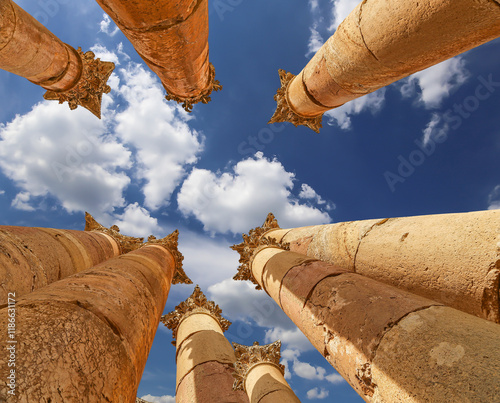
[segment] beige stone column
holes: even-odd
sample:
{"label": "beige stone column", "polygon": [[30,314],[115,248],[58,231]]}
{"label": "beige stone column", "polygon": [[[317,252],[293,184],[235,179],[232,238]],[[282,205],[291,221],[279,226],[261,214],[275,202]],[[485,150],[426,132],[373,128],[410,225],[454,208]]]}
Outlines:
{"label": "beige stone column", "polygon": [[239,277],[250,279],[261,287],[276,301],[319,351],[367,402],[401,402],[494,401],[500,394],[500,326],[433,301],[301,254],[285,250],[286,246],[264,237],[255,248],[249,260],[240,267]]}
{"label": "beige stone column", "polygon": [[[15,402],[116,402],[135,403],[137,390],[151,345],[154,338],[172,281],[190,283],[182,270],[182,256],[177,249],[177,231],[160,241],[152,238],[147,244],[139,249],[108,260],[90,269],[54,283],[16,300],[14,308],[3,308],[0,312],[0,328],[13,330],[1,343],[3,352],[6,345],[14,350],[10,352],[10,358],[5,354],[0,355],[0,372],[5,379],[10,370],[14,369],[15,385],[13,398],[5,381],[0,384],[0,401]],[[9,317],[14,317],[14,327],[7,325]],[[8,359],[14,359],[15,367],[8,366]]]}
{"label": "beige stone column", "polygon": [[434,215],[357,221],[288,229],[280,229],[272,213],[263,225],[251,231],[248,240],[255,243],[263,234],[279,242],[290,244],[290,250],[328,262],[350,271],[358,273],[488,320],[500,323],[500,209],[467,213]]}
{"label": "beige stone column", "polygon": [[175,310],[161,318],[162,322],[173,332],[174,344],[176,348],[177,376],[176,387],[176,403],[218,403],[222,402],[243,403],[249,403],[245,392],[233,390],[233,365],[236,359],[234,351],[228,340],[224,337],[224,333],[232,323],[222,317],[220,308],[213,302],[208,300],[197,285],[193,293],[187,300],[176,306]]}
{"label": "beige stone column", "polygon": [[85,231],[27,227],[7,226],[0,226],[0,301],[0,306],[6,305],[7,294],[13,291],[19,297],[73,274],[90,268],[103,261],[138,248],[143,244],[143,238],[128,237],[120,234],[118,227],[114,226],[109,230],[99,224],[87,213]]}
{"label": "beige stone column", "polygon": [[349,15],[297,76],[280,70],[281,88],[275,97],[279,106],[269,123],[289,121],[296,126],[305,125],[319,133],[323,113],[354,99],[372,92],[393,82],[464,52],[500,36],[500,3],[495,0],[385,0],[363,0]]}
{"label": "beige stone column", "polygon": [[235,377],[234,388],[237,390],[244,390],[247,394],[250,403],[274,403],[278,402],[289,403],[300,403],[300,401],[284,378],[284,374],[285,366],[279,363],[280,357],[281,341],[277,341],[271,344],[261,346],[256,341],[253,346],[244,346],[233,342],[237,360],[235,364]]}
{"label": "beige stone column", "polygon": [[167,93],[167,100],[173,100],[182,104],[186,111],[191,112],[194,104],[199,102],[208,103],[212,92],[223,88],[215,77],[215,71],[213,65],[209,63],[208,26],[208,0],[161,0],[154,2],[147,2],[135,0],[96,0],[103,9],[114,21],[130,41],[138,53],[155,74],[159,77]]}
{"label": "beige stone column", "polygon": [[106,83],[114,68],[114,64],[110,62],[102,62],[91,52],[83,53],[79,47],[77,51],[71,46],[64,43],[34,18],[10,0],[0,0],[0,68],[26,78],[32,82],[48,90],[44,97],[46,99],[59,101],[59,103],[68,102],[71,109],[76,109],[79,104],[100,118],[102,93],[110,93],[110,88]]}

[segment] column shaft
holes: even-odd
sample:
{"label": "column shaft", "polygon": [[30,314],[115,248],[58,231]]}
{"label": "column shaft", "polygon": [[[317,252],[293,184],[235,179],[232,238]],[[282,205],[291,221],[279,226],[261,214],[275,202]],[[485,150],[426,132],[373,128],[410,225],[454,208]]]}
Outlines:
{"label": "column shaft", "polygon": [[152,70],[158,75],[169,95],[166,99],[173,99],[179,102],[185,102],[185,107],[189,112],[194,102],[208,102],[213,89],[218,90],[220,86],[214,79],[215,72],[209,62],[208,27],[208,0],[185,1],[163,0],[147,3],[135,0],[128,1],[116,0],[96,0],[103,9],[114,21],[131,42],[138,53]]}
{"label": "column shaft", "polygon": [[218,321],[208,313],[193,313],[181,321],[177,334],[177,350],[176,355],[177,367],[176,403],[206,403],[235,402],[248,403],[248,399],[244,391],[236,391],[232,390],[233,382],[233,365],[236,360],[235,354],[232,346],[224,336]]}
{"label": "column shaft", "polygon": [[[15,308],[15,337],[17,341],[15,353],[16,401],[31,402],[96,402],[105,401],[135,403],[137,389],[167,297],[176,266],[175,260],[171,252],[160,245],[146,245],[138,250],[113,258],[90,269],[54,283],[17,300]],[[7,330],[7,308],[0,310],[0,327]],[[7,374],[9,370],[5,353],[0,358],[0,373]],[[0,387],[0,400],[7,399],[7,384]]]}
{"label": "column shaft", "polygon": [[289,244],[291,250],[328,262],[349,270],[442,303],[446,305],[500,324],[499,292],[500,278],[500,209],[469,213],[435,215],[349,222],[290,229],[271,230],[264,235]]}
{"label": "column shaft", "polygon": [[0,286],[0,305],[6,304],[8,292],[15,292],[17,297],[24,295],[68,276],[87,269],[120,254],[122,249],[115,239],[108,235],[102,233],[42,228],[7,226],[0,226],[0,276],[2,282]]}
{"label": "column shaft", "polygon": [[500,394],[500,326],[489,321],[443,306],[438,303],[321,261],[312,261],[307,256],[270,247],[258,248],[251,263],[251,270],[256,280],[304,333],[313,344],[366,401],[494,401]]}

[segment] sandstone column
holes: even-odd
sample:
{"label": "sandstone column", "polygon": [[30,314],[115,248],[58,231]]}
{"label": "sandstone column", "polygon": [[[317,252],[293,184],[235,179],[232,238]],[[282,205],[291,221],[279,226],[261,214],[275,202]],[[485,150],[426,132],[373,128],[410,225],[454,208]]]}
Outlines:
{"label": "sandstone column", "polygon": [[213,65],[209,63],[208,26],[208,0],[161,0],[154,2],[147,2],[135,0],[96,0],[103,9],[114,21],[130,41],[138,53],[155,74],[159,77],[167,93],[167,100],[173,100],[182,104],[186,111],[191,112],[194,104],[199,102],[207,103],[211,100],[210,95],[213,90],[217,91],[222,88],[219,81],[215,80],[215,71]]}
{"label": "sandstone column", "polygon": [[500,36],[500,3],[496,0],[407,0],[363,0],[349,15],[305,67],[297,77],[283,70],[279,71],[281,86],[275,98],[278,104],[277,110],[269,123],[291,121],[295,126],[304,125],[319,133],[323,113],[344,103],[372,92],[393,82],[443,61]]}
{"label": "sandstone column", "polygon": [[234,388],[237,390],[243,390],[247,393],[250,403],[274,403],[278,402],[289,403],[300,403],[300,401],[286,381],[284,377],[285,366],[279,363],[280,357],[281,341],[277,341],[271,344],[261,346],[256,341],[253,346],[244,346],[233,342],[237,360],[235,364],[235,377]]}
{"label": "sandstone column", "polygon": [[96,222],[90,215],[86,212],[86,231],[66,230],[61,229],[5,226],[0,226],[0,276],[1,280],[0,289],[0,306],[6,305],[7,293],[14,292],[19,297],[68,276],[90,268],[108,259],[138,248],[143,244],[143,238],[128,237],[120,234],[118,227],[114,226],[109,230]]}
{"label": "sandstone column", "polygon": [[228,340],[224,337],[224,333],[232,323],[222,317],[220,308],[214,302],[208,301],[198,285],[194,291],[188,299],[177,306],[174,311],[162,317],[162,322],[173,332],[174,344],[176,348],[177,376],[176,387],[176,403],[205,403],[236,402],[248,403],[248,399],[243,391],[233,391],[233,365],[236,359],[234,351]]}
{"label": "sandstone column", "polygon": [[381,402],[420,401],[494,401],[500,394],[500,325],[445,306],[439,303],[301,254],[285,250],[287,246],[265,237],[254,248],[249,261],[242,262],[239,275],[250,279],[261,287],[274,299],[321,353],[366,401]]}
{"label": "sandstone column", "polygon": [[449,214],[357,221],[288,229],[281,229],[271,213],[264,225],[253,230],[246,236],[247,242],[256,243],[263,234],[279,242],[290,244],[290,250],[310,256],[436,301],[479,317],[500,323],[500,209],[467,213]]}
{"label": "sandstone column", "polygon": [[71,46],[64,43],[34,18],[10,0],[0,0],[0,68],[26,78],[32,82],[48,90],[43,98],[51,100],[57,100],[61,103],[67,101],[72,110],[81,105],[100,118],[102,93],[110,93],[110,88],[106,83],[114,68],[114,64],[110,62],[102,62],[91,52],[83,53],[79,47],[77,51]]}
{"label": "sandstone column", "polygon": [[[172,281],[190,283],[182,270],[182,256],[177,249],[178,231],[159,241],[151,237],[147,244],[139,249],[111,259],[85,271],[56,282],[17,300],[15,307],[15,327],[13,335],[6,345],[14,346],[15,368],[8,367],[6,354],[0,355],[0,373],[5,377],[11,368],[15,370],[15,398],[7,401],[32,402],[135,402],[137,390],[150,348],[154,338]],[[7,307],[0,311],[0,329],[7,329]],[[11,396],[4,381],[0,386],[0,402]]]}

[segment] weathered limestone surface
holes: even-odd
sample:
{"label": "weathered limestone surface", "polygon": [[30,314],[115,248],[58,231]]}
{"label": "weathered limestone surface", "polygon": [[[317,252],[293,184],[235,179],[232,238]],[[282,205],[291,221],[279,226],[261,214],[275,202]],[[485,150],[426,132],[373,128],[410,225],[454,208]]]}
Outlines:
{"label": "weathered limestone surface", "polygon": [[290,244],[290,249],[394,286],[488,320],[500,323],[499,293],[500,279],[500,210],[490,210],[468,213],[435,215],[349,222],[292,229],[268,231],[265,236]]}
{"label": "weathered limestone surface", "polygon": [[64,43],[34,18],[10,0],[0,0],[0,68],[26,78],[32,82],[48,90],[44,97],[48,99],[57,100],[61,103],[68,100],[71,109],[75,109],[79,105],[83,106],[100,118],[100,107],[102,94],[110,92],[110,87],[105,84],[114,68],[114,63],[95,60],[92,52],[83,53]]}
{"label": "weathered limestone surface", "polygon": [[92,267],[121,253],[120,247],[116,241],[108,235],[92,232],[43,228],[0,226],[0,304],[5,304],[7,300],[7,293],[15,291],[17,298],[68,276]]}
{"label": "weathered limestone surface", "polygon": [[[439,303],[413,294],[321,261],[305,261],[300,263],[294,253],[285,251],[270,255],[268,260],[258,258],[260,254],[265,255],[266,247],[257,252],[252,262],[252,272],[259,273],[256,278],[312,343],[366,401],[386,402],[391,401],[493,401],[500,392],[500,326],[489,321],[443,306]],[[259,280],[260,272],[263,279],[274,279],[274,281]]]}
{"label": "weathered limestone surface", "polygon": [[232,324],[222,317],[220,308],[211,301],[207,300],[205,296],[197,285],[192,295],[188,299],[177,306],[174,311],[162,317],[162,322],[173,331],[174,343],[176,347],[177,377],[176,384],[176,403],[218,403],[223,402],[230,403],[249,403],[245,392],[233,390],[233,365],[236,360],[233,348],[224,335],[224,331]]}
{"label": "weathered limestone surface", "polygon": [[131,42],[139,54],[150,68],[157,74],[171,98],[179,102],[190,101],[185,106],[187,110],[192,108],[192,103],[209,101],[212,89],[218,90],[220,86],[215,82],[213,68],[209,62],[208,27],[208,0],[162,0],[155,2],[147,2],[136,0],[129,0],[125,2],[120,0],[96,0],[99,4],[114,21]]}
{"label": "weathered limestone surface", "polygon": [[[498,2],[490,0],[412,0],[408,1],[394,0],[381,1],[375,0],[363,0],[339,26],[335,33],[326,42],[301,72],[291,81],[281,82],[287,96],[277,94],[278,108],[272,121],[290,121],[295,124],[309,125],[306,121],[322,115],[326,111],[369,93],[400,79],[450,58],[500,36],[500,8]],[[302,122],[294,122],[287,111],[296,118],[303,117]],[[319,120],[319,126],[308,126],[317,131],[321,125]]]}
{"label": "weathered limestone surface", "polygon": [[[16,366],[17,379],[16,398],[23,402],[98,402],[105,401],[135,403],[137,389],[169,290],[176,266],[174,257],[167,249],[156,245],[146,245],[140,249],[111,259],[85,271],[56,282],[19,299],[16,305],[16,337],[17,341]],[[0,310],[0,327],[7,328],[7,308]],[[0,356],[0,372],[7,373],[6,354]],[[4,382],[0,387],[0,400],[6,399],[7,388]]]}

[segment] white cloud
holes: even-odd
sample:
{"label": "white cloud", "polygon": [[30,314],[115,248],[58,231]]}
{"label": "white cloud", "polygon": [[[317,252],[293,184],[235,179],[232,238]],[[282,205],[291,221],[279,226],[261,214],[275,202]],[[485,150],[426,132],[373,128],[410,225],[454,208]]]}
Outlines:
{"label": "white cloud", "polygon": [[[110,18],[107,14],[103,14],[103,19],[100,23],[100,32],[102,32],[111,37],[115,36],[119,31],[119,29]],[[111,27],[113,27],[112,31]]]}
{"label": "white cloud", "polygon": [[162,396],[153,396],[150,394],[141,397],[141,399],[148,401],[146,402],[155,403],[175,403],[175,396],[166,395]]}
{"label": "white cloud", "polygon": [[348,102],[340,107],[327,111],[324,115],[328,119],[327,123],[330,125],[337,125],[342,129],[347,130],[351,128],[351,116],[359,114],[363,112],[368,111],[374,114],[381,110],[385,100],[385,94],[386,88],[382,88],[374,92]]}
{"label": "white cloud", "polygon": [[112,218],[105,220],[106,224],[111,225],[116,225],[120,228],[120,232],[129,236],[142,237],[146,238],[150,235],[154,235],[158,237],[162,237],[166,235],[158,224],[158,220],[152,217],[148,211],[137,203],[127,205],[122,214],[117,214]]}
{"label": "white cloud", "polygon": [[178,105],[167,104],[164,98],[164,91],[156,79],[140,65],[129,64],[127,68],[119,70],[121,81],[117,91],[128,102],[128,107],[122,112],[117,113],[115,119],[117,123],[116,132],[122,141],[133,146],[136,150],[136,162],[138,178],[146,181],[143,190],[145,197],[145,206],[153,210],[168,204],[171,195],[186,173],[185,166],[197,162],[197,155],[203,150],[203,139],[202,135],[191,129],[186,122],[191,118]]}
{"label": "white cloud", "polygon": [[500,209],[500,185],[497,185],[488,196],[488,205],[489,203],[488,209],[491,210],[496,209]]}
{"label": "white cloud", "polygon": [[313,350],[314,348],[306,336],[302,333],[300,329],[296,328],[292,329],[286,329],[279,327],[275,327],[271,329],[266,331],[265,336],[265,343],[271,343],[277,340],[281,340],[283,344],[284,348],[291,349],[296,349],[302,352]]}
{"label": "white cloud", "polygon": [[315,27],[311,27],[310,29],[311,35],[309,39],[308,46],[308,51],[305,56],[309,56],[315,54],[321,47],[324,43],[324,40],[322,36]]}
{"label": "white cloud", "polygon": [[293,363],[293,370],[296,375],[302,378],[312,380],[324,380],[325,378],[326,370],[321,367],[316,367],[308,363],[299,361],[300,360],[295,359]]}
{"label": "white cloud", "polygon": [[444,122],[442,117],[438,113],[433,113],[431,119],[423,131],[423,136],[422,141],[425,146],[432,140],[437,139],[435,138],[445,139],[449,131],[449,125],[445,122]]}
{"label": "white cloud", "polygon": [[359,3],[359,0],[332,0],[333,5],[334,4],[332,20],[329,30],[332,31],[336,30],[338,26],[354,9]]}
{"label": "white cloud", "polygon": [[329,382],[335,384],[345,382],[345,379],[340,375],[336,373],[333,373],[324,377]]}
{"label": "white cloud", "polygon": [[29,192],[21,192],[16,195],[11,204],[11,206],[17,209],[27,211],[35,211],[35,208],[29,204],[30,199],[30,195]]}
{"label": "white cloud", "polygon": [[317,224],[330,222],[330,216],[319,209],[302,204],[291,194],[295,174],[286,171],[282,164],[276,159],[270,160],[264,157],[259,151],[254,158],[248,158],[237,163],[233,168],[233,172],[216,173],[203,169],[194,169],[183,184],[177,198],[179,209],[186,216],[192,215],[202,222],[206,231],[224,233],[241,233],[261,224],[264,217],[271,211],[275,214],[282,227],[292,227]]}
{"label": "white cloud", "polygon": [[404,80],[400,90],[403,97],[409,97],[414,96],[418,88],[420,92],[418,95],[418,101],[422,103],[426,109],[438,108],[444,99],[449,96],[451,92],[459,88],[469,77],[469,73],[465,66],[465,60],[461,57],[456,57],[447,60],[416,73]]}
{"label": "white cloud", "polygon": [[100,58],[102,61],[106,61],[115,63],[115,65],[119,65],[120,63],[119,58],[117,54],[111,51],[110,51],[104,46],[100,44],[96,44],[89,49],[93,52],[94,52],[96,58]]}
{"label": "white cloud", "polygon": [[0,195],[4,195],[5,193],[5,191],[4,190],[0,190]]}
{"label": "white cloud", "polygon": [[314,399],[323,399],[329,396],[329,392],[323,388],[320,389],[316,387],[312,389],[307,392],[307,398],[311,400]]}

